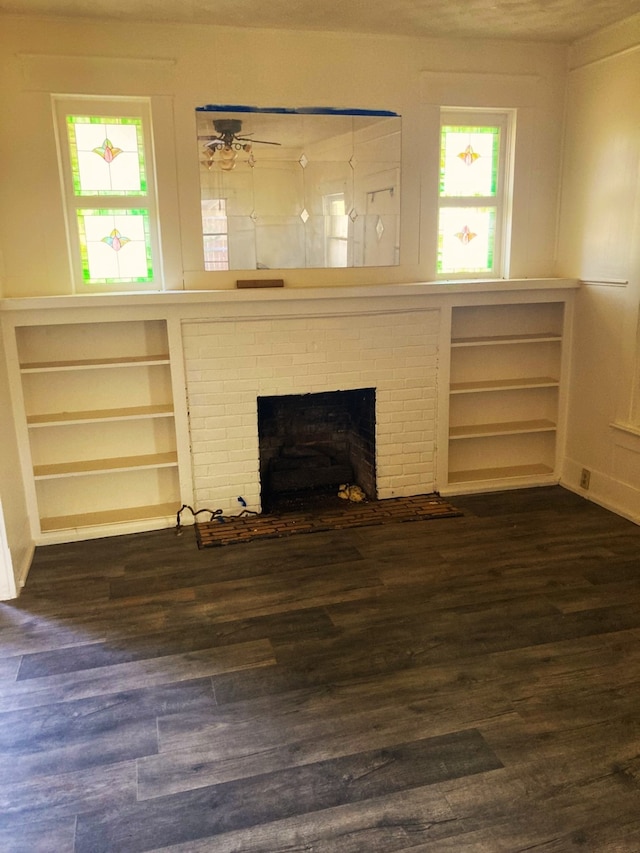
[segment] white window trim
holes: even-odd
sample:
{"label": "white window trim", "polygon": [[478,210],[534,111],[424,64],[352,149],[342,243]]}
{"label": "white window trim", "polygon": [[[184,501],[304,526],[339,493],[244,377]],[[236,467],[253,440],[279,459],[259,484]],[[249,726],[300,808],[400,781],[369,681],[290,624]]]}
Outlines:
{"label": "white window trim", "polygon": [[[63,201],[71,276],[74,293],[91,294],[95,293],[160,291],[164,289],[164,282],[157,196],[157,186],[151,110],[151,104],[149,98],[137,98],[102,96],[74,96],[53,94],[52,103],[62,197]],[[133,117],[142,119],[147,190],[144,196],[92,195],[75,196],[73,186],[66,118],[70,115],[89,115],[109,117]],[[98,208],[128,209],[142,207],[148,209],[153,269],[153,280],[149,282],[129,282],[87,283],[83,280],[80,246],[77,227],[77,210]]]}

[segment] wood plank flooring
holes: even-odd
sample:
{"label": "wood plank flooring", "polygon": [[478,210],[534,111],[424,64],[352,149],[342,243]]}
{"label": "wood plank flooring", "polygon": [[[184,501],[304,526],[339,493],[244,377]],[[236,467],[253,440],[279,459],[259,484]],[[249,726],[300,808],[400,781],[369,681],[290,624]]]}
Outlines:
{"label": "wood plank flooring", "polygon": [[172,530],[40,548],[21,598],[0,606],[0,852],[14,853],[133,853],[164,850],[173,853],[493,853],[640,852],[640,528],[558,487],[452,498],[464,517],[334,531],[198,551],[191,528],[178,537]]}

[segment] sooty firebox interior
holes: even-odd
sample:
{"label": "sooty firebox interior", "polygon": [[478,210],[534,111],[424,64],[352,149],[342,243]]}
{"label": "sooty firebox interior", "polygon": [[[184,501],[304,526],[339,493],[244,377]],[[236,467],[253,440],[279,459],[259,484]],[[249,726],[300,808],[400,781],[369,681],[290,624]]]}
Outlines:
{"label": "sooty firebox interior", "polygon": [[258,397],[258,423],[260,458],[261,500],[263,512],[272,512],[294,506],[298,507],[312,504],[319,499],[336,495],[341,484],[359,485],[369,499],[376,499],[375,450],[375,388],[265,397]]}

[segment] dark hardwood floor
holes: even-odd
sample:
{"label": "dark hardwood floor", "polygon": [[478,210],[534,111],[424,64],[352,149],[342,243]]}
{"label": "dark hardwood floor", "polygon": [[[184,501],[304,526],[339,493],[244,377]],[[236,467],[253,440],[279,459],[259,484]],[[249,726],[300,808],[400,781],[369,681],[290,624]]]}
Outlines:
{"label": "dark hardwood floor", "polygon": [[495,853],[589,851],[640,852],[640,528],[558,487],[452,498],[464,517],[313,534],[199,551],[190,527],[179,538],[172,530],[40,548],[20,600],[0,605],[0,850],[4,853],[88,853],[163,850],[184,853]]}

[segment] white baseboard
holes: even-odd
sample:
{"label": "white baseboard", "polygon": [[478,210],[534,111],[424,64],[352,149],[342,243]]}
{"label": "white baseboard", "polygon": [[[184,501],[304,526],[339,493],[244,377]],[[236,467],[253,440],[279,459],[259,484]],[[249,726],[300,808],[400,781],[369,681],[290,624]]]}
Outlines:
{"label": "white baseboard", "polygon": [[565,459],[562,478],[559,483],[569,490],[635,523],[640,525],[640,489],[612,478],[603,472],[590,468],[590,480],[588,489],[582,488],[580,484],[582,471],[585,466],[574,460]]}
{"label": "white baseboard", "polygon": [[[176,515],[164,517],[90,526],[79,528],[71,528],[41,533],[36,542],[36,546],[43,546],[111,537],[171,528],[176,526]],[[186,517],[182,526],[186,526],[189,521]]]}
{"label": "white baseboard", "polygon": [[14,569],[16,581],[16,586],[19,594],[20,590],[24,587],[32,563],[35,550],[35,544],[32,540],[30,544],[22,553],[18,563],[14,565]]}
{"label": "white baseboard", "polygon": [[35,545],[27,522],[20,538],[20,547],[10,548],[4,536],[4,527],[2,545],[3,549],[2,562],[4,571],[2,581],[0,585],[0,600],[5,601],[14,599],[19,596],[22,587],[24,587],[33,558]]}

